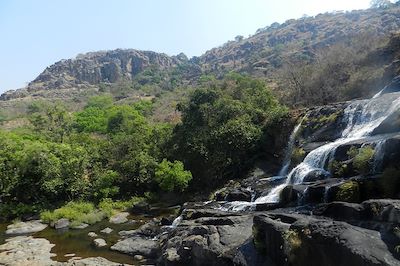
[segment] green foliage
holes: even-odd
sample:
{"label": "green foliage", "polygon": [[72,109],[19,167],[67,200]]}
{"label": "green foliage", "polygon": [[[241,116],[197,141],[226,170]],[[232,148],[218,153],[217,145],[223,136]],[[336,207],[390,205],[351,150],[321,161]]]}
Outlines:
{"label": "green foliage", "polygon": [[306,153],[304,149],[299,147],[297,147],[293,149],[291,157],[291,161],[296,165],[302,162],[305,157]]}
{"label": "green foliage", "polygon": [[110,217],[116,213],[120,211],[124,211],[130,208],[136,204],[142,201],[144,201],[144,198],[140,197],[133,197],[129,200],[125,201],[113,201],[113,200],[109,198],[105,198],[98,204],[98,208],[104,213],[105,213],[107,217]]}
{"label": "green foliage", "polygon": [[104,171],[97,170],[92,180],[91,185],[92,195],[95,199],[99,199],[108,198],[112,197],[118,194],[119,190],[119,187],[115,184],[118,184],[120,177],[118,173],[112,170],[108,170]]}
{"label": "green foliage", "polygon": [[182,191],[186,189],[189,183],[192,178],[190,171],[185,171],[184,168],[183,163],[179,161],[170,162],[164,159],[158,166],[155,174],[155,178],[161,189],[165,191]]}
{"label": "green foliage", "polygon": [[353,165],[354,167],[359,173],[364,174],[368,174],[372,165],[375,151],[374,150],[371,146],[364,146],[357,150],[354,146],[348,152],[349,157],[354,159],[353,160]]}
{"label": "green foliage", "polygon": [[347,175],[348,171],[348,165],[345,163],[334,160],[329,163],[329,171],[336,177],[344,177]]}
{"label": "green foliage", "polygon": [[43,221],[47,223],[51,223],[63,218],[69,219],[71,223],[78,224],[85,223],[89,224],[93,224],[100,221],[105,217],[104,213],[98,211],[92,203],[84,202],[69,202],[64,206],[53,211],[46,211],[42,212],[40,216]]}
{"label": "green foliage", "polygon": [[358,183],[353,181],[349,181],[340,185],[336,194],[336,200],[340,201],[351,202],[359,202],[360,198],[360,189]]}
{"label": "green foliage", "polygon": [[184,162],[193,175],[196,182],[210,185],[221,180],[241,175],[246,169],[251,159],[256,157],[258,147],[265,140],[268,148],[268,139],[272,134],[276,124],[284,118],[287,112],[286,108],[280,105],[262,81],[231,73],[226,79],[209,84],[209,88],[195,90],[190,96],[188,101],[178,105],[178,110],[182,112],[182,123],[175,128],[173,136],[174,148],[173,157]]}

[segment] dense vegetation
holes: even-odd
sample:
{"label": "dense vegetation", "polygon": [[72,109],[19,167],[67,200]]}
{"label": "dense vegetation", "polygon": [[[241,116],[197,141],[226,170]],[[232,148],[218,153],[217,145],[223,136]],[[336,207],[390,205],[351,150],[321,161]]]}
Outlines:
{"label": "dense vegetation", "polygon": [[[29,107],[29,124],[10,131],[3,131],[0,135],[0,198],[3,204],[2,211],[12,216],[37,209],[53,209],[71,201],[86,201],[103,206],[110,200],[128,200],[133,197],[140,196],[155,199],[166,192],[171,193],[180,193],[189,189],[192,193],[199,189],[198,184],[206,185],[203,189],[244,174],[253,160],[264,153],[260,146],[273,147],[273,134],[277,134],[276,124],[286,117],[287,111],[273,96],[264,82],[235,74],[231,74],[221,81],[211,80],[191,93],[188,100],[179,104],[178,109],[182,114],[182,122],[177,124],[157,123],[149,119],[154,109],[154,104],[150,101],[140,101],[130,104],[117,104],[109,94],[92,97],[81,111],[69,112],[59,103],[33,102]],[[82,206],[77,203],[73,203],[54,213],[44,213],[43,216],[47,221],[66,213],[72,217],[80,216],[69,210],[74,206]],[[97,218],[88,214],[88,221]],[[83,204],[85,210],[94,206]]]}

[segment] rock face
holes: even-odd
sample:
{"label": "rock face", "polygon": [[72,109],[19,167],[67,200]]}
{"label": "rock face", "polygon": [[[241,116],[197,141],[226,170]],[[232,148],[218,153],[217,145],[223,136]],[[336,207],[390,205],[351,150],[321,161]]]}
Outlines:
{"label": "rock face", "polygon": [[259,215],[254,218],[255,238],[256,244],[259,251],[269,255],[278,265],[399,265],[400,262],[394,258],[378,232],[353,226],[347,223],[321,219],[317,219],[306,216],[296,215],[274,214],[276,215]]}
{"label": "rock face", "polygon": [[6,234],[9,235],[27,235],[35,233],[43,230],[48,226],[38,221],[40,220],[34,220],[36,221],[20,222],[7,226]]}
{"label": "rock face", "polygon": [[45,87],[49,89],[54,88],[72,87],[77,84],[85,84],[96,85],[102,82],[107,82],[114,83],[123,80],[131,80],[135,75],[152,66],[155,66],[160,69],[167,69],[175,66],[180,62],[179,59],[170,57],[166,55],[148,51],[128,50],[123,50],[120,49],[111,51],[89,53],[77,56],[75,59],[64,60],[60,61],[49,67],[28,85],[28,91]]}

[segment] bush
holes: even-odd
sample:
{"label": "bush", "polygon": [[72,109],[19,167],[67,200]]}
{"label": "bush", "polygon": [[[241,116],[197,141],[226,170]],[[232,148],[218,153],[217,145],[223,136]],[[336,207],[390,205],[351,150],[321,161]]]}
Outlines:
{"label": "bush", "polygon": [[69,202],[64,206],[53,211],[46,211],[42,212],[40,216],[43,221],[49,223],[54,222],[62,218],[68,219],[71,223],[75,224],[79,224],[84,223],[93,224],[102,220],[105,216],[103,212],[98,211],[92,203],[84,202]]}
{"label": "bush", "polygon": [[98,205],[98,208],[103,212],[104,212],[107,217],[111,217],[114,214],[119,211],[124,211],[130,208],[136,204],[142,201],[144,201],[144,198],[140,197],[133,197],[129,200],[125,201],[113,201],[112,199],[108,198],[103,199]]}
{"label": "bush", "polygon": [[187,187],[189,183],[192,178],[190,171],[185,171],[184,168],[183,163],[179,161],[170,162],[164,159],[158,166],[157,172],[156,170],[155,175],[155,179],[159,186],[162,190],[171,192],[174,191],[184,191]]}
{"label": "bush", "polygon": [[336,194],[336,200],[340,201],[349,202],[359,202],[360,198],[360,189],[358,183],[353,181],[349,181],[344,183],[340,185]]}
{"label": "bush", "polygon": [[[358,150],[358,153],[354,156],[353,161],[354,168],[361,174],[368,174],[370,171],[373,161],[374,153],[375,153],[374,149],[370,146],[364,146]],[[352,155],[355,153],[353,151],[349,153]]]}

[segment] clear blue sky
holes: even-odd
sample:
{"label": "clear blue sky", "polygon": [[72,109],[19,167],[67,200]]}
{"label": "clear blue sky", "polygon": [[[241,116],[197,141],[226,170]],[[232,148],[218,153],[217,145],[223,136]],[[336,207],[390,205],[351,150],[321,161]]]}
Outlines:
{"label": "clear blue sky", "polygon": [[203,0],[72,0],[0,0],[0,92],[25,86],[30,81],[43,71],[45,67],[61,59],[71,58],[80,53],[99,50],[122,48],[131,48],[161,52],[173,55],[183,52],[189,56],[200,55],[207,50],[222,44],[238,35],[248,36],[257,30],[274,22],[282,22],[291,18],[300,18],[303,14],[314,15],[328,11],[360,9],[368,8],[370,0],[335,0],[329,1],[311,0]]}

